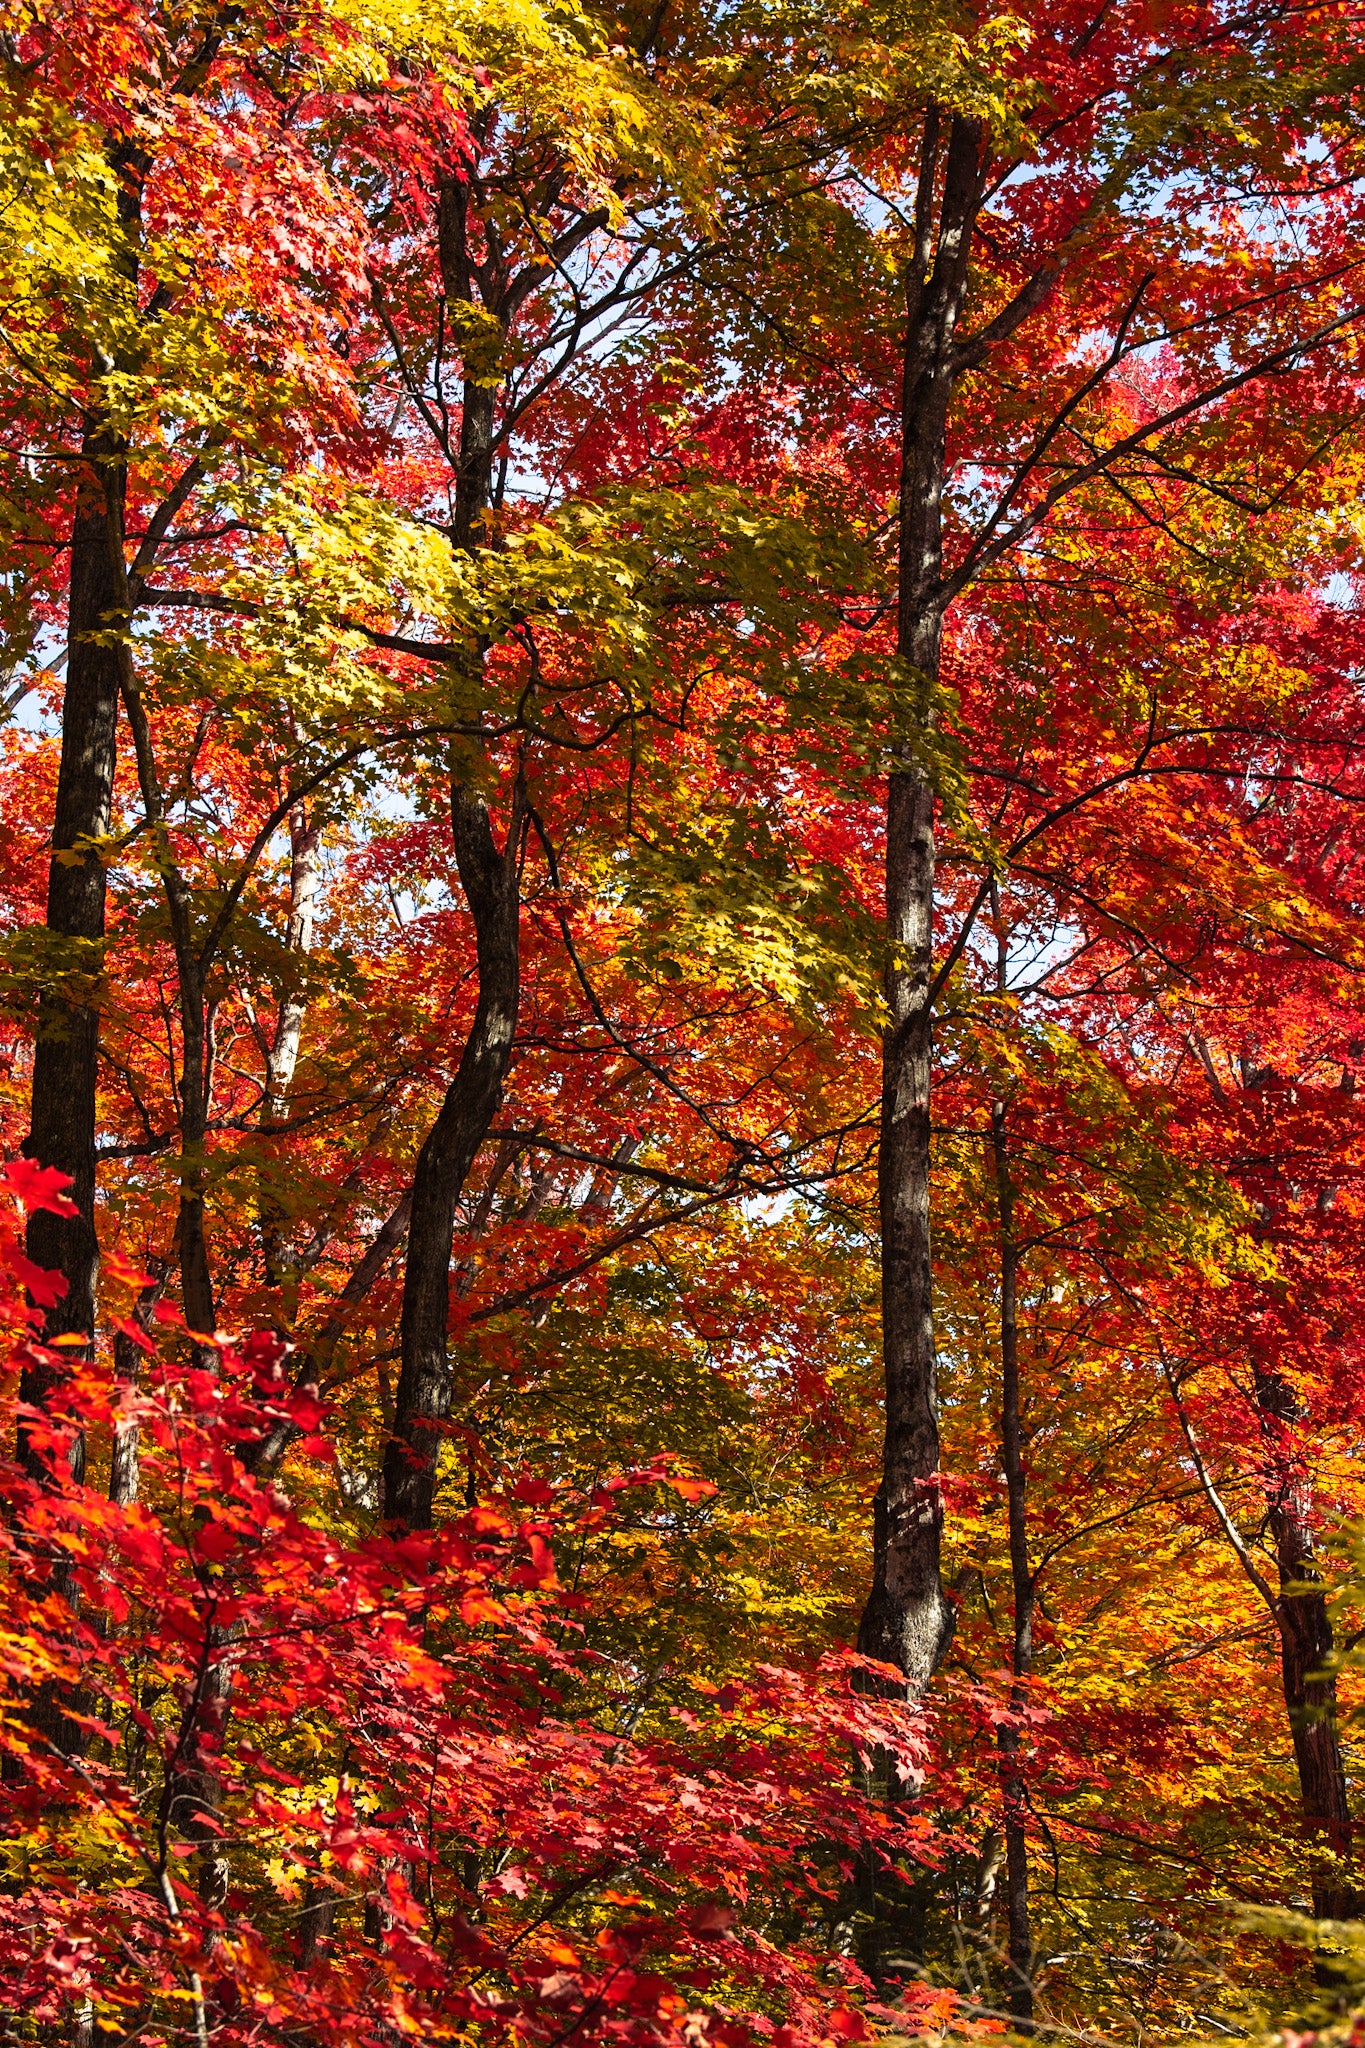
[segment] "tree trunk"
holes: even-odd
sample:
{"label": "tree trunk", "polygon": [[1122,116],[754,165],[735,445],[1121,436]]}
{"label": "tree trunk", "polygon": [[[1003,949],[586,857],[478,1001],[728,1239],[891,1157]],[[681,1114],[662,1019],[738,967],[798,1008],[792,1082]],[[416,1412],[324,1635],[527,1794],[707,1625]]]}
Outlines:
{"label": "tree trunk", "polygon": [[893,775],[888,791],[887,998],[892,1020],[885,1034],[878,1186],[881,1236],[885,1431],[882,1485],[875,1504],[873,1588],[859,1630],[859,1650],[900,1668],[912,1694],[922,1694],[950,1641],[953,1618],[940,1578],[941,1497],[938,1485],[939,1445],[933,1317],[929,1186],[931,1021],[929,1006],[934,845],[932,788],[919,775]]}
{"label": "tree trunk", "polygon": [[[137,1420],[116,1413],[112,1437],[108,1497],[115,1507],[127,1508],[137,1502],[140,1480],[140,1428]],[[136,1392],[141,1382],[143,1352],[132,1336],[118,1330],[114,1339],[116,1389]],[[164,1292],[170,1261],[158,1258],[151,1262],[150,1278],[140,1293],[131,1319],[143,1332],[149,1328],[153,1313]]]}
{"label": "tree trunk", "polygon": [[[143,805],[166,901],[176,962],[182,1041],[179,1113],[180,1143],[180,1194],[176,1227],[183,1309],[191,1334],[213,1335],[216,1317],[205,1235],[203,1180],[211,1076],[208,1022],[201,957],[195,946],[191,893],[170,845],[150,726],[127,648],[121,649],[120,683],[134,746]],[[220,1741],[230,1712],[233,1678],[228,1656],[236,1637],[237,1624],[207,1625],[204,1664],[194,1696],[185,1747],[171,1766],[165,1792],[167,1826],[199,1850],[199,1892],[206,1904],[218,1905],[226,1891],[228,1876],[217,1817],[223,1792],[212,1754],[201,1749],[201,1734]],[[217,1370],[217,1352],[211,1344],[194,1345],[196,1362],[209,1371]]]}
{"label": "tree trunk", "polygon": [[457,865],[475,923],[479,993],[474,1021],[455,1076],[418,1159],[412,1193],[401,1321],[401,1362],[394,1425],[383,1462],[384,1512],[411,1529],[431,1527],[438,1458],[450,1396],[447,1339],[455,1211],[478,1150],[497,1111],[510,1061],[518,1013],[520,871],[523,813],[518,795],[503,851],[497,849],[484,799],[460,781],[452,780],[452,809]]}
{"label": "tree trunk", "polygon": [[[320,828],[308,822],[305,803],[301,800],[290,809],[290,904],[285,943],[290,955],[306,956],[311,952],[319,870]],[[291,986],[281,994],[277,1023],[267,1065],[267,1113],[272,1121],[279,1121],[287,1113],[288,1099],[299,1055],[306,1003],[299,989]]]}
{"label": "tree trunk", "polygon": [[1342,1920],[1355,1917],[1356,1890],[1343,1868],[1351,1856],[1352,1829],[1339,1731],[1335,1677],[1321,1674],[1335,1644],[1324,1592],[1313,1589],[1319,1581],[1308,1531],[1293,1516],[1271,1510],[1281,1590],[1280,1622],[1282,1679],[1300,1786],[1301,1809],[1312,1840],[1312,1894],[1314,1914],[1321,1919]]}
{"label": "tree trunk", "polygon": [[[951,1639],[955,1613],[943,1590],[940,1571],[942,1513],[933,1314],[930,1194],[934,837],[933,779],[912,744],[906,743],[888,780],[887,806],[885,1001],[879,1167],[885,1422],[883,1476],[874,1511],[873,1586],[859,1627],[859,1650],[898,1667],[911,1697],[923,1694]],[[908,280],[903,379],[897,653],[918,682],[920,731],[932,727],[942,634],[942,505],[947,417],[952,392],[954,335],[965,295],[972,232],[979,203],[980,123],[951,118],[934,246],[933,225],[940,156],[938,115],[931,110],[925,125],[916,209],[916,249]]]}
{"label": "tree trunk", "polygon": [[1311,1889],[1315,1917],[1343,1921],[1357,1911],[1356,1888],[1348,1872],[1352,1854],[1352,1827],[1340,1737],[1336,1678],[1323,1670],[1335,1647],[1333,1627],[1315,1557],[1309,1487],[1289,1437],[1298,1409],[1292,1392],[1276,1374],[1256,1368],[1255,1391],[1269,1439],[1267,1503],[1279,1577],[1277,1616],[1281,1647],[1282,1682],[1300,1786],[1301,1809],[1310,1840]]}
{"label": "tree trunk", "polygon": [[[195,943],[191,891],[174,856],[165,823],[165,808],[148,718],[127,649],[120,649],[120,678],[124,704],[134,743],[141,797],[166,901],[177,968],[177,987],[182,1043],[179,1099],[180,1195],[176,1229],[184,1313],[191,1333],[212,1336],[217,1323],[205,1230],[204,1176],[209,1100],[212,1081],[209,1015],[205,997],[203,963]],[[210,1345],[195,1348],[202,1365],[213,1370],[217,1356]]]}
{"label": "tree trunk", "polygon": [[[498,853],[486,802],[466,781],[456,753],[451,766],[452,823],[458,871],[474,919],[479,990],[474,1022],[457,1071],[418,1159],[412,1191],[401,1321],[401,1362],[394,1417],[382,1471],[384,1513],[409,1528],[431,1527],[439,1454],[451,1395],[447,1346],[455,1211],[466,1180],[502,1098],[518,1018],[520,870],[525,818],[519,783],[503,851]],[[440,189],[437,208],[438,252],[447,311],[480,307],[504,330],[533,270],[513,286],[488,222],[480,225],[481,257],[475,260],[468,237],[469,186],[461,179],[448,179]],[[491,497],[497,378],[489,379],[487,366],[466,361],[451,538],[456,553],[468,553],[485,543],[485,518]]]}
{"label": "tree trunk", "polygon": [[315,1961],[333,1935],[337,1900],[335,1894],[310,1882],[306,1887],[304,1907],[300,1919],[300,1959],[305,1966]]}
{"label": "tree trunk", "polygon": [[[320,861],[320,827],[309,824],[305,804],[300,800],[290,810],[290,902],[285,941],[288,954],[302,958],[311,953]],[[281,989],[275,1031],[267,1049],[264,1118],[267,1125],[280,1125],[288,1114],[289,1100],[298,1060],[307,1005],[302,983],[296,978]],[[290,1278],[290,1262],[286,1259],[284,1237],[285,1213],[266,1188],[261,1195],[260,1224],[267,1285],[282,1289]]]}
{"label": "tree trunk", "polygon": [[[81,482],[72,531],[62,743],[48,883],[47,930],[62,946],[53,965],[76,984],[69,995],[44,995],[39,1007],[32,1087],[31,1130],[24,1149],[33,1158],[70,1176],[73,1217],[36,1211],[28,1221],[26,1253],[36,1264],[64,1275],[67,1293],[45,1315],[44,1340],[75,1333],[93,1342],[98,1249],[94,1222],[97,1058],[99,1038],[98,982],[105,929],[106,877],[99,855],[83,848],[109,832],[116,747],[120,660],[117,647],[93,643],[90,636],[118,621],[126,600],[111,554],[121,540],[126,472],[120,447],[107,436],[92,430],[83,445],[90,472]],[[20,1398],[42,1408],[48,1402],[60,1373],[52,1366],[32,1363],[24,1369]],[[18,1458],[29,1476],[41,1480],[44,1469],[21,1424],[18,1435]],[[70,1450],[73,1477],[84,1476],[84,1442],[79,1436]]]}
{"label": "tree trunk", "polygon": [[[1017,1714],[1026,1706],[1032,1659],[1036,1581],[1029,1563],[1018,1356],[1017,1301],[1019,1254],[1014,1232],[1014,1189],[1010,1174],[1005,1103],[997,1099],[992,1106],[992,1137],[998,1201],[1002,1388],[1001,1447],[1006,1481],[1013,1609],[1011,1710]],[[1001,1727],[998,1740],[1002,1759],[1009,1973],[1006,2002],[1021,2031],[1033,2031],[1033,1949],[1030,1920],[1026,1818],[1028,1808],[1026,1784],[1018,1766],[1019,1733],[1016,1727]]]}
{"label": "tree trunk", "polygon": [[[177,944],[182,1041],[180,1104],[180,1164],[181,1188],[177,1226],[180,1255],[182,1305],[190,1332],[212,1337],[216,1328],[217,1316],[207,1243],[205,1196],[206,1149],[211,1081],[208,1015],[202,976],[194,951],[187,892],[178,873],[173,881],[168,867],[165,879]],[[196,1348],[204,1365],[216,1370],[216,1354],[207,1346]]]}
{"label": "tree trunk", "polygon": [[234,1673],[229,1657],[238,1633],[236,1624],[206,1624],[202,1664],[182,1729],[183,1748],[170,1768],[164,1795],[169,1836],[194,1845],[198,1859],[197,1888],[206,1905],[221,1906],[230,1876],[219,1818],[222,1802],[222,1785],[216,1757],[224,1740],[231,1707]]}
{"label": "tree trunk", "polygon": [[[460,307],[480,310],[498,320],[505,335],[512,308],[506,267],[490,222],[481,220],[477,231],[483,258],[477,261],[469,243],[470,187],[462,176],[445,180],[436,200],[438,253],[447,317],[458,320]],[[462,387],[460,440],[454,463],[455,485],[451,541],[457,553],[470,552],[482,543],[484,521],[491,494],[497,379],[488,365],[468,363]]]}
{"label": "tree trunk", "polygon": [[[71,540],[62,739],[48,884],[46,931],[63,945],[54,966],[75,981],[65,994],[40,998],[37,1023],[27,1155],[70,1176],[74,1217],[35,1211],[25,1233],[28,1257],[65,1277],[66,1293],[45,1315],[43,1337],[81,1335],[93,1346],[98,1253],[94,1216],[96,1173],[95,1131],[99,1036],[98,982],[102,973],[106,906],[106,869],[89,843],[106,837],[110,826],[124,648],[93,637],[128,623],[128,593],[124,559],[127,447],[97,408],[85,416]],[[151,159],[125,141],[106,150],[117,184],[116,213],[128,243],[113,256],[132,312],[136,304],[142,178]],[[56,1386],[57,1371],[46,1365],[25,1366],[20,1400],[45,1408]],[[42,1480],[43,1466],[21,1424],[17,1434],[18,1460],[30,1477]],[[120,366],[97,345],[90,366],[96,389]],[[84,1479],[85,1437],[76,1436],[69,1455],[73,1478]],[[65,1591],[70,1581],[60,1565],[56,1581]]]}
{"label": "tree trunk", "polygon": [[[1324,1668],[1335,1647],[1333,1626],[1315,1557],[1311,1484],[1293,1437],[1302,1412],[1295,1391],[1274,1369],[1253,1361],[1253,1386],[1265,1448],[1264,1473],[1269,1526],[1275,1549],[1280,1594],[1273,1607],[1280,1640],[1282,1685],[1299,1781],[1301,1811],[1309,1841],[1310,1886],[1315,1917],[1340,1921],[1354,1916],[1358,1908],[1357,1890],[1351,1876],[1352,1827],[1340,1735],[1336,1679]],[[1245,1089],[1261,1090],[1274,1074],[1243,1051],[1238,1062]]]}

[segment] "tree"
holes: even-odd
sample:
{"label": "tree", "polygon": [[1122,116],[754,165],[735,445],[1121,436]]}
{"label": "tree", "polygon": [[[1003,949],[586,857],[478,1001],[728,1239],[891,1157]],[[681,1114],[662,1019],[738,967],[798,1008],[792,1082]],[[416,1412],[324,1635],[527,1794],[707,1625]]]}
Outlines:
{"label": "tree", "polygon": [[[919,92],[872,132],[851,198],[852,220],[879,250],[883,320],[866,344],[865,367],[836,351],[825,390],[865,376],[885,405],[898,382],[901,430],[889,460],[897,480],[896,654],[913,686],[908,728],[887,786],[886,1007],[881,1154],[887,1436],[873,1585],[860,1640],[922,1692],[950,1640],[953,1612],[942,1591],[929,1205],[932,1009],[944,973],[933,957],[935,727],[945,618],[981,578],[1038,541],[1058,507],[1100,483],[1129,498],[1178,480],[1234,493],[1257,450],[1257,495],[1271,500],[1312,465],[1312,431],[1299,432],[1304,408],[1318,407],[1328,441],[1349,398],[1336,351],[1361,314],[1352,77],[1337,63],[1336,23],[1300,29],[1269,13],[1226,20],[1195,7],[1161,19],[1061,12],[1030,22],[1027,35],[1007,21],[981,23],[953,86]],[[1313,215],[1308,259],[1277,242],[1278,208]],[[1205,225],[1190,239],[1178,223],[1193,214]]]}
{"label": "tree", "polygon": [[[7,2004],[26,2025],[216,2042],[445,2032],[784,2048],[988,2017],[1144,2037],[1246,2025],[1246,2000],[1299,1966],[1292,1948],[1228,1931],[1215,1900],[1352,1902],[1349,1728],[1359,1680],[1335,1652],[1338,1529],[1361,1509],[1353,1449],[1358,688],[1357,113],[1347,17],[886,12],[349,8],[250,16],[24,17],[7,42],[12,217],[3,323],[11,723],[2,746],[6,1186],[27,1215],[1,1230],[19,1461],[6,1477],[3,1795],[14,1892],[0,1918]],[[47,843],[82,734],[82,677],[106,692],[101,830]],[[108,590],[84,614],[69,542],[100,468]],[[99,928],[78,942],[43,923],[48,867],[100,892]],[[67,1161],[16,1157],[47,1104],[83,1135]]]}

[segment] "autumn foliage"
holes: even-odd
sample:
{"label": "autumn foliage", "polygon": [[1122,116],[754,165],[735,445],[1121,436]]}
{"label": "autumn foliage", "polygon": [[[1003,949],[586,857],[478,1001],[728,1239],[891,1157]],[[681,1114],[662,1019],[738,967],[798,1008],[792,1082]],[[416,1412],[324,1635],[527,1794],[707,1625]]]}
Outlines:
{"label": "autumn foliage", "polygon": [[1365,318],[1365,19],[1357,7],[1078,0],[1007,6],[255,0],[225,7],[31,0],[0,9],[0,896],[0,1435],[0,2003],[9,2037],[156,2047],[436,2041],[754,2048],[1015,2028],[1120,2040],[1249,2032],[1298,2006],[1365,1918],[1354,1764],[1362,1593],[1365,766],[1360,335]]}
{"label": "autumn foliage", "polygon": [[[920,1741],[901,1710],[852,1691],[850,1660],[832,1655],[806,1677],[760,1665],[746,1683],[706,1689],[676,1737],[640,1741],[570,1707],[587,1682],[578,1599],[557,1580],[552,1546],[611,1524],[621,1490],[660,1483],[642,1471],[577,1496],[530,1478],[428,1534],[350,1539],[313,1512],[306,1475],[291,1496],[243,1471],[241,1448],[283,1423],[305,1462],[331,1458],[316,1390],[290,1391],[278,1339],[217,1346],[213,1369],[175,1367],[140,1330],[148,1361],[140,1392],[117,1392],[116,1426],[140,1431],[143,1501],[119,1508],[92,1488],[13,1481],[3,1668],[13,1701],[60,1694],[64,1739],[45,1744],[17,1713],[6,1731],[8,1839],[24,1844],[23,1883],[4,1905],[3,1962],[13,2018],[52,2023],[89,1998],[105,2033],[158,2025],[238,2041],[308,2029],[344,2042],[476,2027],[491,2037],[716,2040],[865,2038],[864,1973],[800,1938],[859,1859],[894,1839],[829,1767],[831,1758],[895,1754],[908,1778],[920,1765]],[[73,1372],[33,1430],[57,1474],[73,1433],[109,1422],[108,1376]],[[11,1240],[5,1251],[16,1343],[25,1344],[18,1286],[38,1301],[48,1289]],[[10,1194],[60,1204],[49,1173],[10,1169]],[[747,1924],[759,1903],[789,1923],[781,1944]],[[186,1883],[196,1853],[218,1873],[209,1887]],[[52,1557],[68,1572],[65,1604],[50,1594]],[[205,1780],[214,1783],[212,1827],[202,1819]]]}

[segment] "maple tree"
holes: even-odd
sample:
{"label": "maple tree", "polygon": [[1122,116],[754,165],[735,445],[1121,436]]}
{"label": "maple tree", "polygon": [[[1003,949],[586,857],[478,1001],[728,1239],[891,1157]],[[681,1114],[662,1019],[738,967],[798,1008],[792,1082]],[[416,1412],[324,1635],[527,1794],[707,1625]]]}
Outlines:
{"label": "maple tree", "polygon": [[6,643],[3,1312],[8,1360],[0,1945],[17,2038],[59,2026],[80,2042],[466,2039],[809,2043],[936,2030],[1243,2031],[1302,1974],[1307,1922],[1228,1922],[1225,1900],[1352,1917],[1358,1393],[1359,331],[1365,308],[1359,12],[1151,5],[565,8],[524,0],[71,8],[42,1],[6,14],[0,339]]}

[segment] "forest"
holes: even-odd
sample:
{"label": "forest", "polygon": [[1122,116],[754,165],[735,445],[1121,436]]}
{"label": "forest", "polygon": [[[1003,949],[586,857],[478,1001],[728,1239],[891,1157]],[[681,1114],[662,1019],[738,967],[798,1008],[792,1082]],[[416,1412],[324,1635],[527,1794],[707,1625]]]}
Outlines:
{"label": "forest", "polygon": [[808,2048],[1013,2040],[1361,2047],[1365,2017],[1365,8],[1356,0],[519,0],[0,0],[0,2041],[69,2048]]}

